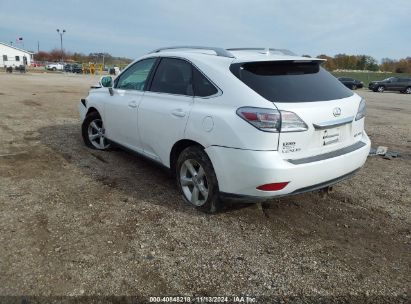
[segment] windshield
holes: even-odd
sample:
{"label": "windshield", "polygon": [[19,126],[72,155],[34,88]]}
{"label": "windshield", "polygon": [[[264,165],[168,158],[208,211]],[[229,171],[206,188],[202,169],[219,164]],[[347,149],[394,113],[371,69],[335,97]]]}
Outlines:
{"label": "windshield", "polygon": [[270,61],[268,62],[260,62],[238,63],[230,65],[230,69],[235,76],[256,92],[268,100],[274,102],[308,102],[334,100],[349,97],[353,95],[352,91],[347,88],[332,75],[319,66],[319,62],[313,61],[308,62],[288,61]]}

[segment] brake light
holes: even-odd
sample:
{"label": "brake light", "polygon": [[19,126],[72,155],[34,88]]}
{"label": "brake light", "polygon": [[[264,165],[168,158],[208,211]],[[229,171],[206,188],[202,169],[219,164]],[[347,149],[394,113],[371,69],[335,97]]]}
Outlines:
{"label": "brake light", "polygon": [[237,110],[237,114],[243,119],[258,129],[263,131],[270,132],[296,132],[309,130],[306,124],[298,115],[293,112],[287,111],[279,111],[275,109],[258,108],[250,107],[242,107]]}
{"label": "brake light", "polygon": [[266,184],[256,187],[256,189],[264,191],[278,191],[283,189],[290,183],[288,182],[280,182],[278,183],[274,183]]}
{"label": "brake light", "polygon": [[293,112],[285,111],[280,111],[281,113],[281,132],[297,132],[304,131],[308,130],[308,126],[306,124],[298,115]]}
{"label": "brake light", "polygon": [[258,129],[263,131],[270,132],[279,132],[281,119],[279,111],[274,109],[257,108],[249,107],[242,107],[237,110],[237,114],[243,119]]}
{"label": "brake light", "polygon": [[359,105],[359,106],[356,116],[355,121],[356,119],[356,121],[361,119],[365,117],[366,113],[366,104],[364,99],[362,99]]}

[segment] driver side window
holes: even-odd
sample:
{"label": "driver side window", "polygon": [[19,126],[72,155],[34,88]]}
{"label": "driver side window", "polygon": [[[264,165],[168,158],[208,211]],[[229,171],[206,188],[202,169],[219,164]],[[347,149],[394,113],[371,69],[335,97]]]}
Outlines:
{"label": "driver side window", "polygon": [[115,87],[116,89],[133,90],[143,91],[148,77],[151,70],[157,58],[151,58],[145,59],[140,61],[136,63],[121,74],[117,83]]}

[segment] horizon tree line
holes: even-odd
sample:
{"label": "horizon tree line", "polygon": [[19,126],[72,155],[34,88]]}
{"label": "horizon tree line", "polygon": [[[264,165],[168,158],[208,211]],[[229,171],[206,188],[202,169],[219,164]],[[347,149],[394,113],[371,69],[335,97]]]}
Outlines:
{"label": "horizon tree line", "polygon": [[[315,57],[328,60],[323,65],[328,71],[343,70],[353,70],[376,71],[399,73],[406,73],[411,74],[411,57],[402,58],[398,60],[389,58],[383,58],[380,65],[377,60],[371,56],[367,55],[356,55],[338,54],[332,57],[325,54],[322,54]],[[103,63],[103,55],[105,65],[125,65],[133,61],[132,59],[124,57],[115,57],[108,53],[90,53],[87,55],[82,53],[63,51],[63,57],[65,61],[84,63],[92,62],[97,63]],[[49,52],[44,51],[40,51],[34,54],[34,61],[42,61],[57,62],[61,60],[62,54],[60,49],[54,49]],[[302,55],[305,57],[313,57],[309,55]]]}

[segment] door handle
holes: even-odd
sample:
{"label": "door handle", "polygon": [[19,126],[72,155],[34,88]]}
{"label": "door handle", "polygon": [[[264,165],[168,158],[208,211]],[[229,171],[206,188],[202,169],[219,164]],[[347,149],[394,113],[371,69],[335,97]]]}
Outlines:
{"label": "door handle", "polygon": [[133,101],[129,102],[128,106],[131,108],[136,108],[137,106],[137,105],[136,101]]}
{"label": "door handle", "polygon": [[186,113],[187,112],[185,112],[181,109],[176,109],[172,111],[171,114],[177,117],[185,117]]}

